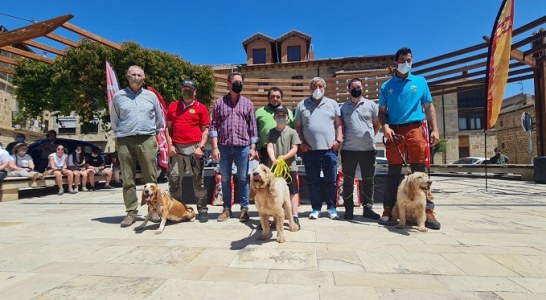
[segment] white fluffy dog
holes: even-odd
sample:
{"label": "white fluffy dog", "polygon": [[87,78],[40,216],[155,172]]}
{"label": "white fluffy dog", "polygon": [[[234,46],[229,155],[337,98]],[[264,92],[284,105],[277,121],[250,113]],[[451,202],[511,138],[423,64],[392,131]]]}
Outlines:
{"label": "white fluffy dog", "polygon": [[277,235],[276,241],[280,243],[285,242],[283,219],[287,218],[289,222],[289,231],[297,231],[298,227],[293,220],[289,190],[286,182],[283,178],[275,177],[268,166],[261,164],[252,170],[250,186],[250,198],[255,200],[255,205],[258,211],[260,217],[260,221],[263,229],[259,239],[268,239],[270,233],[269,216],[273,216],[276,225]]}
{"label": "white fluffy dog", "polygon": [[405,228],[406,222],[415,222],[418,226],[418,230],[422,232],[428,231],[425,227],[426,215],[425,213],[427,196],[431,198],[430,190],[430,186],[432,182],[429,178],[428,175],[422,172],[415,172],[404,178],[398,187],[397,196],[397,201],[392,213],[392,220],[394,223],[398,219],[400,220],[397,227],[401,229]]}

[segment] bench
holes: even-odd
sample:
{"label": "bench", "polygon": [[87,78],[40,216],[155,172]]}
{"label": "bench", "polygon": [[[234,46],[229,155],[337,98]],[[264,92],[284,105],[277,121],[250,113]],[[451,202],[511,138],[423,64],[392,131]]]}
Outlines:
{"label": "bench", "polygon": [[[19,190],[36,189],[52,187],[56,186],[55,176],[51,175],[47,175],[41,180],[32,181],[32,180],[26,177],[6,177],[0,184],[0,202],[19,200]],[[95,181],[105,181],[107,176],[99,175],[95,175]],[[137,172],[136,177],[137,181],[142,178],[142,174]],[[67,180],[66,176],[63,176],[63,184],[67,186]]]}

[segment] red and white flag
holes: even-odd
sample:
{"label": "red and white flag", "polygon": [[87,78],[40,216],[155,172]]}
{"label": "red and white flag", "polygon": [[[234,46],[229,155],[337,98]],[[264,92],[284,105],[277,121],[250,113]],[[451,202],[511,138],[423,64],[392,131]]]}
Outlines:
{"label": "red and white flag", "polygon": [[425,144],[426,142],[425,151],[425,156],[426,154],[425,163],[425,167],[428,168],[430,167],[431,163],[431,149],[429,131],[428,126],[428,122],[426,118],[425,119],[423,123],[422,121],[422,125],[425,137]]}
{"label": "red and white flag", "polygon": [[166,121],[165,117],[167,113],[167,107],[165,102],[161,94],[156,90],[152,87],[148,86],[147,89],[153,92],[157,97],[162,108],[163,118],[163,123],[160,129],[158,135],[157,133],[156,138],[159,148],[160,154],[159,165],[163,168],[168,170],[168,165],[169,159],[168,152],[168,148],[166,136]]}
{"label": "red and white flag", "polygon": [[112,108],[112,103],[114,95],[119,89],[118,81],[115,72],[112,67],[108,61],[106,61],[106,77],[107,91],[108,105],[110,113]]}

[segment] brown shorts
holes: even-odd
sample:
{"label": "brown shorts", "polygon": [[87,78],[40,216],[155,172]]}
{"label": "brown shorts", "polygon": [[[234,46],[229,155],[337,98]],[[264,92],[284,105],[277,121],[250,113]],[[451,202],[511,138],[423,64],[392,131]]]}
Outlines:
{"label": "brown shorts", "polygon": [[[386,151],[387,159],[389,164],[404,164],[400,154],[405,156],[407,164],[425,163],[426,159],[426,142],[424,130],[420,122],[415,122],[403,125],[391,125],[390,128],[393,129],[395,134],[404,136],[404,141],[396,143],[392,142],[388,142],[386,145]],[[397,146],[400,150],[400,152],[398,151]]]}

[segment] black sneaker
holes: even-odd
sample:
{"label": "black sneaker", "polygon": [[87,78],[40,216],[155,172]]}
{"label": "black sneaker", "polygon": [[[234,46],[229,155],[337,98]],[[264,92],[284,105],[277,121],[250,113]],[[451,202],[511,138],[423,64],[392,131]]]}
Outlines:
{"label": "black sneaker", "polygon": [[299,231],[301,228],[299,221],[299,218],[297,216],[293,216],[293,220],[296,224],[298,228]]}
{"label": "black sneaker", "polygon": [[371,208],[367,208],[365,207],[363,211],[363,217],[376,220],[380,219],[381,216],[373,211]]}
{"label": "black sneaker", "polygon": [[354,208],[352,207],[346,207],[345,210],[345,212],[343,216],[343,219],[350,220],[354,219]]}
{"label": "black sneaker", "polygon": [[208,222],[209,218],[208,220],[208,212],[204,211],[203,211],[199,213],[198,218],[198,219],[200,223],[204,223]]}
{"label": "black sneaker", "polygon": [[425,227],[431,229],[435,230],[439,230],[441,228],[441,224],[436,220],[435,215],[432,209],[426,209],[426,218]]}

